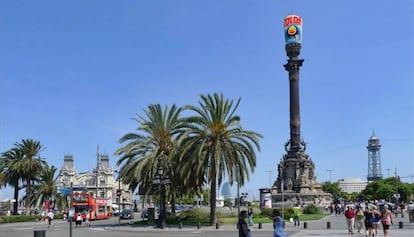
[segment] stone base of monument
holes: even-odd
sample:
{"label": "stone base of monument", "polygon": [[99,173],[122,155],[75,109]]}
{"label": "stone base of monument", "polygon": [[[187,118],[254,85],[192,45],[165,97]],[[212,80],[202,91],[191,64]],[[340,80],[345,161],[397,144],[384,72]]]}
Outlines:
{"label": "stone base of monument", "polygon": [[332,199],[331,194],[327,193],[299,193],[288,192],[281,194],[282,193],[272,194],[272,208],[282,208],[282,206],[285,208],[290,208],[296,205],[297,203],[301,205],[306,205],[313,204],[320,207],[324,207],[332,202]]}

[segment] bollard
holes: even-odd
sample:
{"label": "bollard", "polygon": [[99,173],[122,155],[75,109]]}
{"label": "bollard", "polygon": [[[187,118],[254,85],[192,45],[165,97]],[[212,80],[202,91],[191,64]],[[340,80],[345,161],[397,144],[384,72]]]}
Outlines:
{"label": "bollard", "polygon": [[262,223],[260,221],[258,224],[258,228],[261,229],[262,229]]}
{"label": "bollard", "polygon": [[331,224],[328,220],[327,225],[327,229],[330,229],[331,228]]}
{"label": "bollard", "polygon": [[403,229],[403,222],[401,220],[399,223],[399,229]]}
{"label": "bollard", "polygon": [[215,228],[218,229],[220,228],[220,226],[218,222],[216,222]]}
{"label": "bollard", "polygon": [[35,230],[34,233],[34,237],[46,237],[46,231],[44,230]]}
{"label": "bollard", "polygon": [[199,221],[197,224],[197,229],[200,229],[201,227],[201,223]]}
{"label": "bollard", "polygon": [[304,229],[307,229],[307,222],[304,222],[304,226],[303,224]]}
{"label": "bollard", "polygon": [[181,221],[179,223],[179,229],[182,229],[183,225]]}

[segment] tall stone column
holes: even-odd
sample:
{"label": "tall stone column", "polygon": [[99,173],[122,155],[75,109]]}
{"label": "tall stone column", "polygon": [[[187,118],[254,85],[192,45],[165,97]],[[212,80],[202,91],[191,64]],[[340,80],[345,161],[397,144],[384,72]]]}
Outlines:
{"label": "tall stone column", "polygon": [[310,158],[305,152],[306,146],[301,137],[300,101],[299,90],[299,72],[304,60],[299,58],[302,41],[302,19],[296,15],[290,15],[285,18],[284,22],[286,47],[285,48],[288,58],[288,62],[284,66],[285,70],[289,72],[289,90],[290,96],[289,100],[290,106],[290,139],[285,145],[286,153],[278,165],[278,177],[272,189],[272,206],[276,207],[283,203],[282,205],[292,206],[297,203],[319,203],[323,200],[330,200],[329,194],[325,194],[321,189],[321,185],[316,181],[314,164]]}
{"label": "tall stone column", "polygon": [[304,60],[302,59],[297,59],[300,53],[301,45],[297,43],[291,43],[286,45],[286,51],[289,58],[288,63],[284,65],[285,69],[289,72],[290,98],[290,130],[289,151],[297,152],[297,151],[301,150],[300,114],[299,86],[299,72]]}

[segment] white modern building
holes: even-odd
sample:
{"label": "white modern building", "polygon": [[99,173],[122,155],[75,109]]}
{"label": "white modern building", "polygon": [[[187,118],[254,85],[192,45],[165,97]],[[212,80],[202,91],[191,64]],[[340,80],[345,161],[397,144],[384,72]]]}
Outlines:
{"label": "white modern building", "polygon": [[338,181],[339,187],[343,192],[348,193],[360,192],[365,189],[368,183],[369,182],[364,181],[359,178],[350,178],[346,179],[339,179]]}

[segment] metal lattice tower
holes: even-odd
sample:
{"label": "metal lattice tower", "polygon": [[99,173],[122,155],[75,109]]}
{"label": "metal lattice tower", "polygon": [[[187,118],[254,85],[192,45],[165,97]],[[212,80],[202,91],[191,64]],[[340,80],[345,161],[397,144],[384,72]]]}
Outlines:
{"label": "metal lattice tower", "polygon": [[368,173],[367,180],[369,181],[373,181],[378,180],[383,178],[381,171],[380,149],[381,147],[380,142],[378,137],[373,133],[373,135],[369,138],[368,143],[367,149],[368,151]]}

